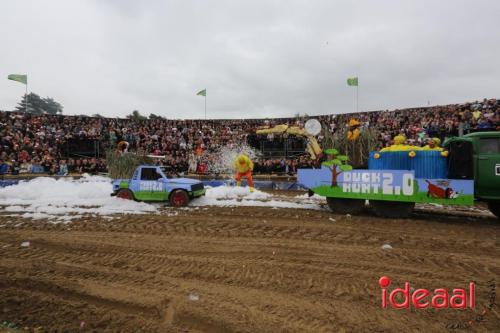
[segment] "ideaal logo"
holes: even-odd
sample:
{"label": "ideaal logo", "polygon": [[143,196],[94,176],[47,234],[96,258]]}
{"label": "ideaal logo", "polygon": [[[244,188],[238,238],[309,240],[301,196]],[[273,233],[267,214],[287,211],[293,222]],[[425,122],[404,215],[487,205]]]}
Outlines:
{"label": "ideaal logo", "polygon": [[[413,291],[410,290],[410,282],[405,282],[404,288],[394,288],[389,294],[387,289],[391,283],[390,278],[384,276],[379,279],[379,284],[382,289],[382,308],[387,308],[388,302],[393,308],[400,309],[406,309],[410,308],[410,303],[417,309],[424,309],[430,307],[438,309],[450,308],[459,309],[465,309],[468,307],[472,309],[475,307],[475,286],[474,282],[470,282],[468,288],[459,288],[453,289],[451,293],[443,288],[436,289],[432,292],[427,289],[417,289]],[[397,295],[401,295],[404,300],[400,304],[396,300]]]}
{"label": "ideaal logo", "polygon": [[[475,298],[476,286],[475,282],[470,282],[467,288],[455,288],[450,292],[443,288],[437,288],[432,291],[425,289],[412,289],[409,282],[405,282],[404,288],[394,288],[391,292],[388,291],[391,281],[389,277],[384,276],[379,279],[379,284],[382,289],[382,308],[387,308],[389,303],[394,309],[409,309],[412,304],[415,309],[425,309],[431,307],[437,309],[443,309],[450,308],[463,310],[469,308],[476,311]],[[465,321],[457,321],[446,324],[446,329],[466,329],[485,320],[486,315],[491,311],[496,304],[496,284],[494,279],[487,282],[488,293],[487,296],[488,302],[479,309],[474,316]],[[395,299],[398,298],[400,302]]]}

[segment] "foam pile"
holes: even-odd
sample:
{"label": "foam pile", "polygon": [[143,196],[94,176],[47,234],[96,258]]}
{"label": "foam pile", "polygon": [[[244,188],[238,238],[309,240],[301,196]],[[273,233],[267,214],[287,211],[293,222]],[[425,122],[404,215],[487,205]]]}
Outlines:
{"label": "foam pile", "polygon": [[318,202],[311,200],[306,200],[297,198],[280,196],[274,195],[257,190],[250,192],[248,187],[218,186],[220,187],[207,188],[205,196],[194,200],[190,204],[190,206],[210,206],[233,207],[240,206],[263,207],[282,208],[305,209],[321,210],[325,209]]}
{"label": "foam pile", "polygon": [[[64,178],[58,179],[41,177],[28,181],[22,181],[16,185],[0,188],[0,214],[4,216],[22,217],[36,219],[47,219],[54,222],[67,222],[85,216],[97,216],[109,219],[118,214],[135,214],[156,213],[162,205],[154,205],[111,197],[112,187],[110,178],[104,177],[84,175],[81,179]],[[314,197],[308,198],[304,196],[293,197],[276,195],[257,190],[251,193],[248,187],[219,186],[213,188],[207,187],[206,196],[191,201],[190,206],[195,207],[213,206],[226,207],[245,206],[320,210],[324,209],[321,201]]]}
{"label": "foam pile", "polygon": [[158,209],[152,205],[111,197],[112,188],[111,179],[105,177],[84,175],[81,179],[66,178],[56,179],[45,177],[41,177],[28,181],[23,181],[16,185],[0,188],[0,212],[27,218],[40,219],[48,219],[58,221],[67,221],[87,215],[96,216],[108,216],[116,214],[140,214],[154,212]]}

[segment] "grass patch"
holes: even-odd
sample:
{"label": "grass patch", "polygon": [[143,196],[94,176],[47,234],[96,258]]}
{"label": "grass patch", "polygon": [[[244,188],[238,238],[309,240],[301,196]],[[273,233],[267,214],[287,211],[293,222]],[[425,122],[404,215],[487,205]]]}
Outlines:
{"label": "grass patch", "polygon": [[379,200],[424,203],[432,203],[446,205],[472,205],[474,202],[474,195],[467,195],[463,194],[454,199],[445,199],[428,197],[426,192],[417,192],[410,196],[378,193],[363,193],[343,192],[341,186],[333,187],[327,185],[323,185],[313,189],[314,193],[323,196],[328,197],[345,198],[356,199]]}

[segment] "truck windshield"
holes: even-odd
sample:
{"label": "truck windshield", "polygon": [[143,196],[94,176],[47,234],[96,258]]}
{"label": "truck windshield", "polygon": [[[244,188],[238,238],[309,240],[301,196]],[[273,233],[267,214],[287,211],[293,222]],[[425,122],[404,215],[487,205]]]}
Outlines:
{"label": "truck windshield", "polygon": [[162,177],[161,175],[157,173],[156,168],[142,168],[141,175],[141,180],[150,181],[155,181]]}
{"label": "truck windshield", "polygon": [[160,168],[163,172],[168,178],[177,178],[178,176],[177,172],[170,166],[161,166]]}
{"label": "truck windshield", "polygon": [[480,153],[487,154],[496,154],[500,153],[500,138],[483,138],[481,139],[480,140]]}

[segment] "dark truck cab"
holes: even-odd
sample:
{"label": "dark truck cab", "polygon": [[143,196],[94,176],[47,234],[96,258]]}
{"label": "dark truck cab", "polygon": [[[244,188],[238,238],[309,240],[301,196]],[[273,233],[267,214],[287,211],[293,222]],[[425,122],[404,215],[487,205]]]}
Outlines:
{"label": "dark truck cab", "polygon": [[500,217],[500,132],[476,132],[460,137],[455,137],[448,140],[444,143],[445,148],[449,150],[448,163],[448,177],[455,179],[474,179],[474,198],[487,202],[490,211],[498,217]]}

